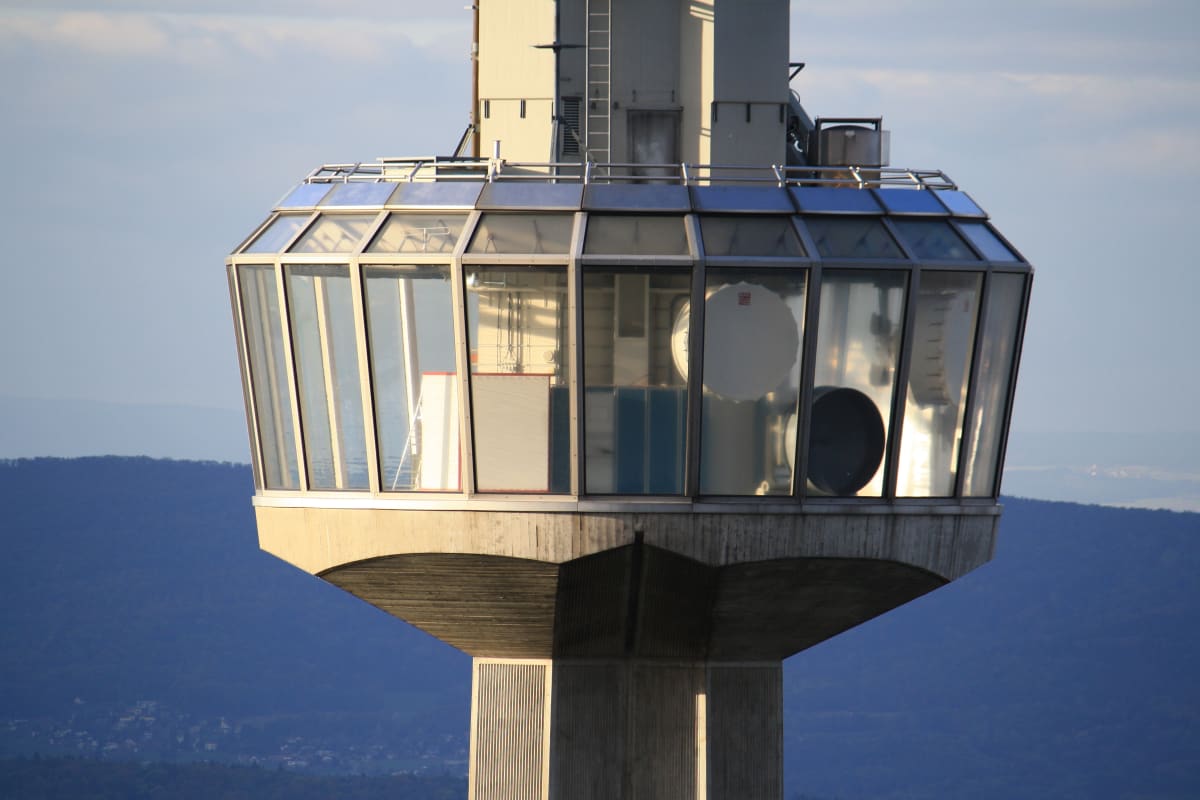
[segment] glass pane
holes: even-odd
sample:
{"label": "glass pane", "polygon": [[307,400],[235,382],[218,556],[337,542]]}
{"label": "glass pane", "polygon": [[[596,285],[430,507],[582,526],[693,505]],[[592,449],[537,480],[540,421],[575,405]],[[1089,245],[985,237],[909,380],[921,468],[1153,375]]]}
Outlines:
{"label": "glass pane", "polygon": [[774,270],[761,272],[710,268],[707,272],[703,375],[700,488],[703,494],[738,495],[790,494],[795,460],[796,414],[798,405],[806,287],[806,272]]}
{"label": "glass pane", "polygon": [[467,251],[474,253],[565,254],[569,252],[573,222],[573,214],[496,214],[483,214]]}
{"label": "glass pane", "polygon": [[434,265],[415,267],[365,267],[365,293],[381,484],[383,491],[456,491],[460,489],[461,458],[459,432],[458,378],[455,357],[450,266]]}
{"label": "glass pane", "polygon": [[812,235],[820,255],[827,258],[905,258],[879,218],[804,217],[804,222]]}
{"label": "glass pane", "polygon": [[311,489],[368,489],[369,485],[350,281],[347,266],[290,266],[288,270],[288,295],[305,452]]}
{"label": "glass pane", "polygon": [[688,255],[689,251],[682,216],[633,216],[589,215],[584,252],[590,254],[664,255]]}
{"label": "glass pane", "polygon": [[467,218],[462,214],[391,214],[368,248],[368,252],[403,253],[452,253]]}
{"label": "glass pane", "polygon": [[986,215],[966,193],[956,190],[937,190],[936,196],[955,216],[975,216],[982,217]]}
{"label": "glass pane", "polygon": [[878,189],[876,193],[882,204],[890,211],[894,213],[928,213],[944,215],[947,210],[937,201],[933,191],[927,190],[903,189]]}
{"label": "glass pane", "polygon": [[1012,252],[992,231],[986,224],[978,222],[966,222],[961,224],[961,228],[987,261],[1014,262],[1019,260]]}
{"label": "glass pane", "polygon": [[294,253],[341,253],[354,251],[377,216],[373,213],[360,215],[322,215],[288,251]]}
{"label": "glass pane", "polygon": [[385,204],[398,184],[387,182],[348,182],[336,186],[320,204],[324,206],[377,206]]}
{"label": "glass pane", "polygon": [[687,402],[687,341],[690,269],[602,269],[585,271],[583,281],[586,491],[591,494],[682,494],[684,487]]}
{"label": "glass pane", "polygon": [[309,218],[310,214],[280,214],[243,252],[254,253],[273,253],[278,252],[290,241],[300,228]]}
{"label": "glass pane", "polygon": [[1008,396],[1013,374],[1020,319],[1025,290],[1025,276],[995,272],[990,278],[987,319],[983,329],[978,379],[970,410],[971,430],[965,459],[964,492],[966,496],[989,497],[996,491],[1002,438],[1008,414]]}
{"label": "glass pane", "polygon": [[791,190],[801,209],[805,211],[842,212],[858,212],[878,214],[881,209],[870,191],[853,188],[819,187],[793,187]]}
{"label": "glass pane", "polygon": [[815,376],[810,423],[808,465],[808,490],[811,495],[857,496],[880,496],[883,491],[884,458],[904,314],[907,273],[899,270],[882,271],[826,270],[822,279]]}
{"label": "glass pane", "polygon": [[266,489],[299,489],[299,472],[292,424],[292,411],[284,349],[284,339],[274,269],[270,266],[243,266],[238,268],[238,274],[254,408],[261,447],[261,460]]}
{"label": "glass pane", "polygon": [[328,192],[331,184],[314,184],[306,183],[298,186],[279,204],[279,208],[299,208],[316,206]]}
{"label": "glass pane", "polygon": [[791,218],[786,216],[756,217],[720,216],[702,218],[701,227],[706,256],[747,256],[804,257],[804,251],[791,223]]}
{"label": "glass pane", "polygon": [[923,271],[916,301],[915,317],[910,354],[911,362],[897,476],[897,495],[909,497],[947,497],[953,495],[979,302],[982,273]]}
{"label": "glass pane", "polygon": [[566,268],[466,267],[468,330],[471,370],[471,393],[476,484],[480,492],[570,492],[570,405],[568,387],[570,360],[567,339],[568,314]]}
{"label": "glass pane", "polygon": [[893,219],[893,222],[905,242],[916,258],[926,260],[961,260],[974,261],[978,259],[954,229],[946,221],[934,220]]}

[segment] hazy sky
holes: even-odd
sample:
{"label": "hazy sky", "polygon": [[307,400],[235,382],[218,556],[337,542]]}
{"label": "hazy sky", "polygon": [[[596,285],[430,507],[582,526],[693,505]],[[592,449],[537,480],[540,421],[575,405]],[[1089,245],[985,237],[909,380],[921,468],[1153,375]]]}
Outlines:
{"label": "hazy sky", "polygon": [[[470,15],[465,0],[438,3],[409,0],[0,0],[0,127],[5,183],[0,209],[4,287],[0,294],[0,396],[242,407],[222,260],[287,190],[318,164],[450,152],[468,120]],[[1037,268],[1014,427],[1028,431],[1197,431],[1200,402],[1200,263],[1194,254],[1200,187],[1200,4],[1193,0],[1013,0],[987,4],[945,0],[823,0],[792,3],[792,59],[809,63],[795,85],[813,116],[882,115],[892,134],[892,165],[943,169],[978,201]]]}

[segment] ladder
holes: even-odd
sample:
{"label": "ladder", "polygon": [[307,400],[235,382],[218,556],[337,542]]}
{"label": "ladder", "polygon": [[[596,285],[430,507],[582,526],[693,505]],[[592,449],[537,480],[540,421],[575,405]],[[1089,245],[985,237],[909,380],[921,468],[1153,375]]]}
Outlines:
{"label": "ladder", "polygon": [[587,0],[587,79],[585,153],[585,160],[600,163],[609,163],[611,159],[611,75],[612,57],[611,42],[612,20],[612,0]]}

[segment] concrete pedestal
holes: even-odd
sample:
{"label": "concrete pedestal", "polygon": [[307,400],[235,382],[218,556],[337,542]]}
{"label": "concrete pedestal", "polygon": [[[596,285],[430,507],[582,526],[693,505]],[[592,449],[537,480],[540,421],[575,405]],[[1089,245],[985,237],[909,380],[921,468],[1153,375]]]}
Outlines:
{"label": "concrete pedestal", "polygon": [[475,658],[473,679],[470,800],[780,800],[782,796],[782,693],[781,662],[737,663],[625,659],[615,660],[519,660]]}

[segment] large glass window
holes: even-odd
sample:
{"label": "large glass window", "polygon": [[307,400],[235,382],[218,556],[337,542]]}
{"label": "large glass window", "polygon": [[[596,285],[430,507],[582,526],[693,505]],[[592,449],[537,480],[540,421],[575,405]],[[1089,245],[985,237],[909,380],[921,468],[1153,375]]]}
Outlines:
{"label": "large glass window", "polygon": [[956,231],[945,220],[919,219],[893,219],[894,224],[916,259],[927,260],[943,260],[976,261],[976,257]]}
{"label": "large glass window", "polygon": [[881,496],[883,491],[883,468],[898,355],[901,343],[908,272],[904,270],[825,270],[822,279],[814,385],[810,422],[807,476],[810,495],[853,496]]}
{"label": "large glass window", "polygon": [[569,252],[574,217],[570,214],[534,213],[530,214],[500,213],[487,213],[479,220],[467,252],[484,254],[499,253],[530,254],[565,254]]}
{"label": "large glass window", "polygon": [[790,494],[792,486],[807,274],[791,270],[754,271],[710,268],[707,273],[703,372],[700,489],[703,494],[740,495]]}
{"label": "large glass window", "polygon": [[245,248],[245,252],[252,253],[275,253],[282,249],[285,244],[290,241],[309,218],[310,214],[280,214],[260,233],[250,245]]}
{"label": "large glass window", "polygon": [[584,248],[585,254],[622,255],[689,255],[689,250],[682,216],[658,216],[606,215],[590,214],[588,220]]}
{"label": "large glass window", "polygon": [[818,253],[824,258],[854,258],[875,259],[884,258],[895,259],[904,258],[903,254],[879,218],[873,217],[840,217],[806,216],[804,221],[816,245]]}
{"label": "large glass window", "polygon": [[953,495],[964,411],[970,372],[982,274],[978,272],[944,272],[925,270],[917,293],[908,372],[908,382],[897,476],[897,495],[911,497],[945,497]]}
{"label": "large glass window", "polygon": [[311,225],[288,251],[295,253],[341,253],[354,251],[378,215],[373,214],[327,214],[320,217]]}
{"label": "large glass window", "polygon": [[687,410],[687,340],[690,269],[587,269],[583,279],[586,492],[592,494],[676,494],[683,493]]}
{"label": "large glass window", "polygon": [[434,253],[449,254],[453,252],[466,219],[464,214],[405,214],[395,213],[390,216],[368,248],[369,253]]}
{"label": "large glass window", "polygon": [[977,382],[970,409],[970,432],[967,446],[963,491],[966,496],[987,497],[995,494],[1005,424],[1008,417],[1008,399],[1015,363],[1026,277],[1018,274],[994,273],[989,280],[990,284],[986,320],[983,329]]}
{"label": "large glass window", "polygon": [[450,267],[443,265],[363,268],[375,411],[375,426],[382,490],[387,491],[456,491],[460,489],[461,459],[457,369],[455,357]]}
{"label": "large glass window", "polygon": [[515,492],[562,493],[570,491],[570,407],[568,383],[570,355],[567,345],[568,316],[566,267],[533,268],[469,266],[465,268],[471,373],[471,392],[476,488],[484,492]]}
{"label": "large glass window", "polygon": [[299,472],[292,423],[292,410],[285,357],[285,344],[274,268],[267,265],[248,265],[237,269],[255,414],[261,451],[261,463],[266,489],[299,489]]}
{"label": "large glass window", "polygon": [[700,221],[706,256],[803,257],[804,252],[789,216],[706,216]]}
{"label": "large glass window", "polygon": [[292,338],[309,484],[311,489],[368,489],[369,483],[352,300],[348,267],[329,265],[287,266]]}

